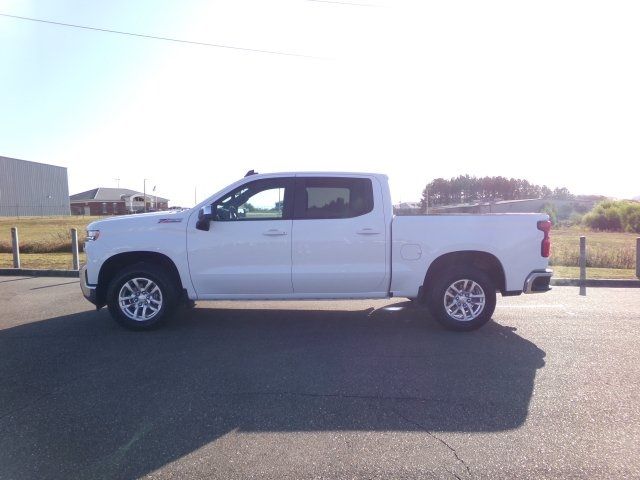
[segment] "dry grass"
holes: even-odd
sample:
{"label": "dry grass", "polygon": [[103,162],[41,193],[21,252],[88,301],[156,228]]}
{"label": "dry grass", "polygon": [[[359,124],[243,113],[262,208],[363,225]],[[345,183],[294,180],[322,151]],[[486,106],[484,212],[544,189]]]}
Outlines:
{"label": "dry grass", "polygon": [[86,226],[91,222],[97,220],[102,217],[62,216],[60,217],[23,217],[19,218],[9,217],[0,217],[0,253],[11,253],[11,227],[17,227],[19,237],[21,253],[46,253],[57,252],[62,253],[71,252],[70,228],[77,228],[79,240],[82,246]]}
{"label": "dry grass", "polygon": [[[21,254],[21,267],[27,269],[54,269],[71,270],[73,266],[71,253],[33,253]],[[4,253],[0,253],[0,268],[13,268],[13,259],[12,254]],[[84,263],[85,259],[85,254],[80,252],[80,263]]]}
{"label": "dry grass", "polygon": [[[635,269],[621,269],[599,268],[587,268],[586,274],[588,279],[636,279],[635,273]],[[580,276],[579,267],[553,266],[554,278],[579,278]]]}
{"label": "dry grass", "polygon": [[552,242],[552,252],[550,260],[551,265],[557,265],[579,267],[579,237],[582,235],[586,236],[587,262],[587,267],[622,269],[635,269],[636,243],[637,234],[609,232],[597,232],[577,227],[553,229],[551,234]]}

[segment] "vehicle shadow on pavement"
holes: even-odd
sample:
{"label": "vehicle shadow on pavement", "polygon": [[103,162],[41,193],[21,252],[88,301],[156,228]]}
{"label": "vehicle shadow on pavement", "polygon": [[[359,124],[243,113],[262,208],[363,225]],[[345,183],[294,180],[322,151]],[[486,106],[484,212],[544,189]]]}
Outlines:
{"label": "vehicle shadow on pavement", "polygon": [[537,369],[544,367],[544,352],[509,328],[493,322],[472,333],[447,332],[405,301],[376,311],[249,309],[245,303],[231,309],[201,308],[180,312],[160,330],[141,333],[123,330],[110,319],[106,311],[84,312],[27,324],[0,331],[0,463],[5,478],[131,478],[145,475],[232,432],[414,431],[443,432],[481,432],[514,429],[525,423]]}

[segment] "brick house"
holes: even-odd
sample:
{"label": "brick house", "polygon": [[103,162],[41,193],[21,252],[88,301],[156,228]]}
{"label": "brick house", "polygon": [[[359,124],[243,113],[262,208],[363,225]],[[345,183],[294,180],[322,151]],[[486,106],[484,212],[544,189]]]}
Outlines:
{"label": "brick house", "polygon": [[[122,215],[143,212],[145,211],[145,196],[142,192],[121,188],[100,188],[102,187],[75,194],[70,196],[70,206],[72,215],[89,215],[93,216],[116,215]],[[168,209],[168,199],[146,193],[146,211],[163,211]]]}

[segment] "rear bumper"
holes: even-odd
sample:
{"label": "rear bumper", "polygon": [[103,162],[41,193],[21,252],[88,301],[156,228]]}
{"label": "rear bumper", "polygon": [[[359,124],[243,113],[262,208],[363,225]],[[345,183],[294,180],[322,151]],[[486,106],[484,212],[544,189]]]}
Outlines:
{"label": "rear bumper", "polygon": [[79,277],[81,290],[84,297],[89,301],[95,305],[97,305],[97,295],[96,293],[97,285],[91,285],[87,283],[86,265],[83,265],[79,272]]}
{"label": "rear bumper", "polygon": [[530,273],[524,283],[523,292],[526,294],[539,293],[543,293],[551,290],[550,285],[550,281],[553,274],[553,270],[547,269],[545,270],[537,270]]}

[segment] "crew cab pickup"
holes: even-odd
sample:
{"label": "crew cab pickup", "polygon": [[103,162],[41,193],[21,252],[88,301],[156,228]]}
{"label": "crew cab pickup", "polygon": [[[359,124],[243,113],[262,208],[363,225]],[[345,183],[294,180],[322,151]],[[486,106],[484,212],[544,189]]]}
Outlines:
{"label": "crew cab pickup", "polygon": [[433,317],[449,329],[470,330],[484,325],[494,313],[497,291],[504,296],[548,291],[552,271],[547,269],[550,246],[548,215],[540,214],[452,215],[444,216],[394,216],[387,177],[380,174],[354,173],[303,173],[251,174],[216,193],[192,209],[173,212],[160,212],[109,218],[89,224],[85,245],[87,260],[80,273],[82,293],[99,308],[106,305],[114,319],[127,328],[142,330],[157,326],[180,304],[203,300],[234,299],[240,300],[367,299],[405,297],[429,308]]}

